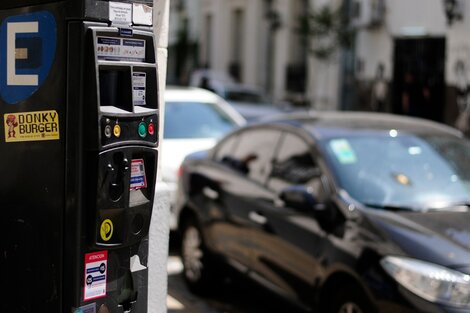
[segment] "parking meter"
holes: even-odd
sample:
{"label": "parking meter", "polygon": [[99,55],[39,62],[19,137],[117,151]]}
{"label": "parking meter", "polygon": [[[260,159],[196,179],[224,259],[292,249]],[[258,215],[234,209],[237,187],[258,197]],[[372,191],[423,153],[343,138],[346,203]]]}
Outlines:
{"label": "parking meter", "polygon": [[1,219],[0,269],[2,285],[0,312],[53,312],[102,313],[147,312],[148,235],[157,171],[159,115],[155,35],[152,30],[152,0],[115,1],[79,0],[2,0],[0,4],[0,115],[2,122],[0,134],[0,201]]}

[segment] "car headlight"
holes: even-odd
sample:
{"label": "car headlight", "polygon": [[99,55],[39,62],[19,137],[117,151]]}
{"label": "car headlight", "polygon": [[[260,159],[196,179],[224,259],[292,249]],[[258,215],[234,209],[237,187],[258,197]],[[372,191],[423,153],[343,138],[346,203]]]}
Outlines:
{"label": "car headlight", "polygon": [[382,259],[381,264],[388,274],[396,280],[401,285],[415,294],[429,301],[460,307],[470,307],[470,275],[465,274],[445,267],[409,258],[388,256]]}

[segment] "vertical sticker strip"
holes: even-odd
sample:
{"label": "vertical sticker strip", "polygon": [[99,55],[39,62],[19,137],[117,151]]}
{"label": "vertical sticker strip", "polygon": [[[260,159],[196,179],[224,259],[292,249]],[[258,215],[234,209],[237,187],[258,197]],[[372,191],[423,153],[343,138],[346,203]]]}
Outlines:
{"label": "vertical sticker strip", "polygon": [[134,72],[133,75],[133,99],[134,105],[146,105],[146,73],[144,72]]}

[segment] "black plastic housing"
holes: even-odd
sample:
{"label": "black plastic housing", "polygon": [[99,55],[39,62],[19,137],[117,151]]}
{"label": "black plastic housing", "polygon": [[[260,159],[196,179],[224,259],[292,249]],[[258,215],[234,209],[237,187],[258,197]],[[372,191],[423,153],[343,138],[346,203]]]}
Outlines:
{"label": "black plastic housing", "polygon": [[[72,312],[81,307],[93,304],[97,313],[102,304],[112,313],[130,312],[137,313],[147,312],[147,283],[148,233],[154,198],[155,180],[157,175],[159,99],[155,37],[151,26],[127,25],[124,30],[110,24],[108,1],[77,0],[61,1],[35,0],[3,0],[0,4],[0,26],[7,18],[41,12],[49,12],[55,20],[56,44],[52,65],[43,83],[26,99],[12,104],[5,101],[0,92],[0,172],[4,178],[0,182],[0,206],[2,213],[0,220],[0,274],[9,287],[1,289],[0,312]],[[37,111],[53,111],[58,113],[59,134],[54,140],[14,142],[7,142],[5,115]],[[84,300],[85,254],[107,250],[107,287],[106,296],[91,300]],[[129,60],[110,60],[98,56],[97,37],[105,37],[145,42],[145,58]],[[145,73],[145,104],[136,106],[134,93],[134,73]],[[145,186],[133,187],[131,173],[133,160],[145,168]],[[105,220],[113,221],[114,235],[104,241],[99,229]],[[146,124],[147,132],[144,137],[138,131],[140,123]],[[127,3],[140,3],[152,6],[152,1],[120,1]],[[141,261],[137,270],[130,260]],[[108,125],[113,132],[108,138]],[[155,131],[150,133],[150,123]],[[120,129],[119,136],[114,131]]]}

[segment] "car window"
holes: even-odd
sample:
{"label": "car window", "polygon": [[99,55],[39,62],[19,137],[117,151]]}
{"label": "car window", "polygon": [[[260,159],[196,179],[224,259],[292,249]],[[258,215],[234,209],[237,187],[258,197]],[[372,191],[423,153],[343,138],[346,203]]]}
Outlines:
{"label": "car window", "polygon": [[340,186],[346,190],[353,198],[367,205],[378,207],[405,207],[418,210],[430,208],[439,208],[451,203],[468,202],[470,198],[470,142],[459,138],[432,136],[420,136],[409,134],[397,135],[382,134],[380,135],[359,135],[331,138],[325,141],[324,147]]}
{"label": "car window", "polygon": [[165,113],[164,134],[164,138],[169,139],[202,138],[219,138],[237,126],[236,122],[226,113],[214,103],[196,102],[178,102],[166,102]]}
{"label": "car window", "polygon": [[283,137],[278,152],[273,162],[272,169],[268,183],[268,188],[279,194],[287,187],[294,185],[304,185],[310,187],[317,198],[323,198],[324,195],[320,169],[312,157],[311,149],[305,141],[296,135],[288,133]]}
{"label": "car window", "polygon": [[214,159],[219,162],[223,161],[225,157],[225,159],[232,157],[233,155],[234,150],[238,141],[238,135],[234,134],[220,143],[217,148]]}
{"label": "car window", "polygon": [[281,137],[281,132],[276,130],[268,129],[254,129],[243,132],[240,136],[238,144],[233,154],[223,158],[222,162],[241,173],[258,182],[264,184],[271,170],[271,165],[275,150]]}

